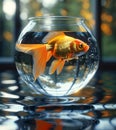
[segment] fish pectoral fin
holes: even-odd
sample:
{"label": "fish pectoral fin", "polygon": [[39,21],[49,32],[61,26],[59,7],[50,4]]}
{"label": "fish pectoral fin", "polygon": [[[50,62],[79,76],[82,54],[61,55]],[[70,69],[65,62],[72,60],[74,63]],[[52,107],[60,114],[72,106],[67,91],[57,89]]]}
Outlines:
{"label": "fish pectoral fin", "polygon": [[43,75],[46,66],[47,54],[46,46],[44,44],[43,47],[42,47],[32,50],[33,60],[34,64],[33,62],[33,72],[34,80],[36,80],[42,73]]}
{"label": "fish pectoral fin", "polygon": [[52,56],[52,52],[50,51],[48,51],[47,58],[47,60],[45,61],[49,61]]}
{"label": "fish pectoral fin", "polygon": [[57,74],[60,74],[64,66],[65,62],[64,60],[60,60],[62,61],[60,62],[58,67],[57,68]]}
{"label": "fish pectoral fin", "polygon": [[59,73],[60,75],[61,70],[62,71],[65,61],[60,59],[61,60],[54,60],[51,65],[49,70],[49,74],[53,74],[56,70],[58,75]]}

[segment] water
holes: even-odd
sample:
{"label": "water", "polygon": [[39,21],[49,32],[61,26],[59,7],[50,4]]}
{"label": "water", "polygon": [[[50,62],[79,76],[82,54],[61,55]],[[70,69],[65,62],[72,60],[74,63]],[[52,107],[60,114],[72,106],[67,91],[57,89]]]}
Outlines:
{"label": "water", "polygon": [[[37,93],[41,93],[45,95],[59,96],[70,95],[77,92],[78,91],[82,88],[86,86],[87,82],[88,83],[95,73],[98,67],[99,58],[99,54],[97,44],[95,40],[89,33],[79,32],[65,32],[66,35],[79,39],[83,41],[88,44],[90,48],[88,52],[83,55],[77,56],[71,60],[66,61],[64,66],[62,72],[58,75],[55,73],[51,75],[49,73],[49,69],[52,63],[55,59],[53,56],[47,63],[46,66],[44,73],[39,76],[36,81],[34,80],[33,73],[33,60],[32,55],[31,55],[21,52],[16,51],[15,59],[16,63],[17,69],[23,80]],[[43,44],[43,41],[44,37],[49,33],[47,32],[27,32],[22,38],[20,42],[24,44]]]}
{"label": "water", "polygon": [[[26,85],[19,77],[17,73],[17,72],[10,71],[6,71],[4,72],[0,72],[0,130],[36,130],[44,130],[42,129],[49,130],[57,130],[55,129],[61,130],[59,129],[66,130],[87,130],[85,129],[92,130],[115,130],[116,128],[116,92],[115,86],[116,84],[115,75],[115,71],[108,72],[110,71],[105,71],[97,73],[95,76],[87,86],[87,87],[76,93],[70,97],[70,103],[65,103],[64,105],[56,104],[49,104],[47,97],[43,97],[42,95],[38,95],[34,93],[29,86]],[[71,99],[75,99],[76,100],[71,100]],[[66,99],[66,97],[63,98]],[[65,99],[64,102],[66,101]]]}

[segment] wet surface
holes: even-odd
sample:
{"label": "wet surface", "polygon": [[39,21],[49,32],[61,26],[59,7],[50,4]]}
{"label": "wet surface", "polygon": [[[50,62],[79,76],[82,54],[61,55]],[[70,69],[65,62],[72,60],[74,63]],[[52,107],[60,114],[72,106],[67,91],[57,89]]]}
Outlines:
{"label": "wet surface", "polygon": [[21,81],[16,72],[8,71],[0,73],[0,130],[115,130],[116,128],[116,75],[116,71],[110,71],[98,72],[88,85],[87,87],[83,89],[79,92],[69,97],[62,97],[58,98],[54,97],[45,97],[41,95],[37,95],[34,91]]}

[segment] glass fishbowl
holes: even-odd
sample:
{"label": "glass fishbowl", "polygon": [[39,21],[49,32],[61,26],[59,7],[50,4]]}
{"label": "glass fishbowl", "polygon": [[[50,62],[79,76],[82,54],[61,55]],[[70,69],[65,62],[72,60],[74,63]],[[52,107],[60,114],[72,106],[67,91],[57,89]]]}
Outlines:
{"label": "glass fishbowl", "polygon": [[17,41],[16,46],[15,61],[17,70],[22,80],[29,86],[38,94],[46,96],[53,96],[57,97],[64,96],[68,96],[73,94],[77,92],[81,89],[87,86],[87,85],[94,75],[98,68],[99,60],[99,51],[97,43],[95,38],[85,23],[83,18],[79,17],[63,16],[42,16],[40,17],[35,17],[29,18],[29,21],[26,26],[22,31]]}

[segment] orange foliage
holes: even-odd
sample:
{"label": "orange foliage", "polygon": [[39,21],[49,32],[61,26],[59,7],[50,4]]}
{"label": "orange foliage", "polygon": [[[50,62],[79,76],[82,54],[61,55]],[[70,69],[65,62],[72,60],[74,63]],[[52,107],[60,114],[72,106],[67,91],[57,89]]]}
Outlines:
{"label": "orange foliage", "polygon": [[66,9],[62,9],[61,12],[62,17],[63,16],[67,16],[68,14],[68,13]]}
{"label": "orange foliage", "polygon": [[89,0],[81,0],[82,4],[82,8],[80,12],[81,16],[83,16],[86,20],[87,18],[88,25],[92,25],[92,27],[95,23],[94,19],[93,18],[93,13],[89,10],[90,6],[90,4]]}
{"label": "orange foliage", "polygon": [[35,14],[35,16],[42,16],[44,14],[40,11],[36,11]]}
{"label": "orange foliage", "polygon": [[110,36],[112,34],[112,30],[110,24],[111,26],[111,21],[112,23],[113,19],[112,15],[109,14],[104,12],[103,14],[102,12],[101,18],[102,22],[101,27],[102,32],[105,34]]}
{"label": "orange foliage", "polygon": [[12,33],[7,31],[3,33],[3,35],[4,39],[10,42],[11,40],[12,42],[13,36],[14,35],[10,34]]}
{"label": "orange foliage", "polygon": [[112,16],[106,13],[102,13],[101,17],[102,21],[105,21],[110,23],[111,21],[112,23],[113,17]]}
{"label": "orange foliage", "polygon": [[82,1],[84,2],[82,6],[84,9],[88,9],[90,6],[89,2],[84,1],[86,2]]}
{"label": "orange foliage", "polygon": [[110,26],[108,25],[110,24],[104,23],[101,24],[101,29],[103,32],[104,33],[107,35],[111,35],[112,34],[112,30]]}

